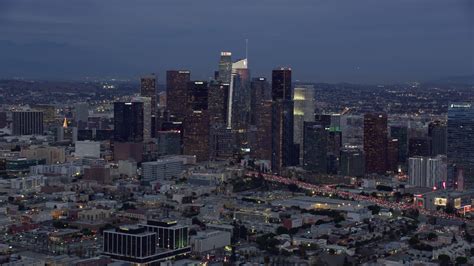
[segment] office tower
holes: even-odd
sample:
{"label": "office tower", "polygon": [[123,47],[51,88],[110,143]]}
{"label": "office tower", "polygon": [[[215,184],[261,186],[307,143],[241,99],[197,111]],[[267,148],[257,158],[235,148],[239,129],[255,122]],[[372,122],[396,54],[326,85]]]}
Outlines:
{"label": "office tower", "polygon": [[83,103],[78,103],[74,105],[74,118],[77,123],[82,122],[86,124],[87,125],[89,114],[89,104],[85,102],[81,102]]}
{"label": "office tower", "polygon": [[180,178],[182,173],[184,169],[183,165],[183,161],[180,159],[175,159],[172,158],[168,159],[160,159],[156,161],[146,162],[142,163],[142,172],[143,180],[147,181],[162,180],[168,180],[172,178]]}
{"label": "office tower", "polygon": [[236,142],[235,136],[236,137],[235,131],[231,129],[224,126],[218,125],[212,125],[211,123],[210,130],[210,137],[209,141],[210,149],[210,160],[228,159],[232,158],[236,150],[235,144]]}
{"label": "office tower", "polygon": [[147,229],[143,227],[133,226],[120,226],[122,227],[112,230],[105,230],[103,233],[103,250],[105,255],[107,255],[116,260],[124,261],[139,265],[146,265],[144,264],[155,262],[159,260],[158,245],[157,247],[158,237],[156,233],[147,231]]}
{"label": "office tower", "polygon": [[410,157],[408,161],[409,169],[409,184],[413,186],[420,187],[434,188],[434,189],[443,187],[447,179],[447,165],[446,156],[440,155],[436,157],[421,157],[423,156]]}
{"label": "office tower", "polygon": [[[83,180],[94,181],[95,181],[100,184],[112,184],[112,180],[111,171],[110,167],[101,165],[91,165],[93,166],[88,166],[84,168],[84,173]],[[95,161],[98,159],[91,159]]]}
{"label": "office tower", "polygon": [[397,139],[391,138],[388,140],[387,147],[387,168],[389,171],[396,172],[398,171],[398,163],[399,153],[398,149],[400,145],[399,144],[399,140]]}
{"label": "office tower", "polygon": [[315,120],[314,111],[315,107],[314,98],[314,89],[313,85],[297,85],[294,89],[293,94],[294,108],[293,112],[294,116],[294,143],[298,145],[300,150],[299,157],[300,162],[303,156],[303,122],[311,122]]}
{"label": "office tower", "polygon": [[188,97],[187,94],[188,84],[190,81],[190,71],[184,70],[171,70],[167,71],[167,75],[166,94],[167,94],[166,101],[166,107],[172,117],[174,121],[183,121],[186,115],[189,110],[187,105],[187,101]]}
{"label": "office tower", "polygon": [[158,155],[162,156],[167,155],[177,155],[181,154],[181,146],[182,136],[181,132],[177,131],[158,131],[157,133],[157,137]]}
{"label": "office tower", "polygon": [[198,162],[205,161],[209,159],[209,134],[210,126],[209,115],[207,110],[199,111],[194,111],[185,118],[184,124],[183,145],[183,155],[195,155]]}
{"label": "office tower", "polygon": [[272,98],[274,101],[279,100],[291,100],[292,98],[291,68],[281,68],[272,71]]}
{"label": "office tower", "polygon": [[143,103],[143,141],[146,142],[150,142],[152,137],[152,110],[151,106],[152,106],[151,98],[149,97],[133,97],[131,102],[138,102]]}
{"label": "office tower", "polygon": [[353,147],[348,147],[350,148],[345,148],[341,150],[340,168],[340,173],[344,176],[363,177],[365,173],[365,157],[362,149],[357,148]]}
{"label": "office tower", "polygon": [[394,126],[390,127],[390,134],[391,138],[399,140],[398,141],[398,162],[404,164],[407,162],[408,154],[408,128],[405,126]]}
{"label": "office tower", "polygon": [[434,121],[429,124],[428,129],[428,135],[430,139],[431,143],[431,154],[432,156],[441,155],[446,155],[447,143],[446,144],[447,138],[447,128],[446,123],[444,123],[440,121]]}
{"label": "office tower", "polygon": [[345,114],[341,116],[341,123],[342,145],[344,146],[348,145],[349,146],[356,146],[363,147],[363,134],[364,136],[363,128],[364,120],[362,115],[357,115]]}
{"label": "office tower", "polygon": [[287,68],[281,68],[272,71],[272,101],[273,99],[272,111],[272,170],[279,172],[285,167],[298,164],[298,154],[295,149],[293,141],[294,120],[293,116],[294,104],[292,99],[291,69]]}
{"label": "office tower", "polygon": [[430,142],[428,138],[424,137],[418,137],[416,138],[410,138],[408,148],[409,146],[409,155],[410,157],[419,156],[423,156],[425,157],[430,156],[431,152],[430,151]]}
{"label": "office tower", "polygon": [[232,71],[232,57],[231,59],[232,53],[230,52],[221,52],[219,64],[218,77],[218,81],[223,82],[221,83],[229,84],[231,83]]}
{"label": "office tower", "polygon": [[236,130],[241,131],[246,131],[248,124],[249,120],[250,108],[250,74],[247,63],[247,59],[242,59],[232,64],[232,77],[230,85],[229,98],[228,100],[229,102],[228,106],[229,110],[228,122],[228,126]]}
{"label": "office tower", "polygon": [[13,135],[43,135],[43,112],[35,111],[13,111],[12,114],[12,131]]}
{"label": "office tower", "polygon": [[[447,137],[447,156],[450,167],[455,167],[457,171],[455,175],[459,179],[463,179],[464,189],[474,189],[474,140],[473,136],[474,128],[474,108],[471,103],[455,103],[449,105],[448,112]],[[463,178],[459,177],[459,173],[462,173]]]}
{"label": "office tower", "polygon": [[209,107],[210,121],[211,125],[217,127],[227,127],[227,114],[229,91],[229,84],[225,84],[218,82],[211,82],[209,86],[209,104],[208,109]]}
{"label": "office tower", "polygon": [[8,124],[7,123],[7,113],[5,112],[0,112],[0,129],[5,128],[6,128]]}
{"label": "office tower", "polygon": [[304,122],[303,137],[303,168],[308,171],[321,174],[327,174],[327,161],[328,149],[329,131],[325,127],[321,125],[316,122]]}
{"label": "office tower", "polygon": [[379,114],[374,113],[370,114],[364,114],[364,152],[366,156],[366,172],[370,174],[375,173],[381,174],[385,173],[387,169],[386,165],[387,147],[387,115],[381,113]]}
{"label": "office tower", "polygon": [[319,125],[324,126],[322,127],[329,128],[331,125],[331,115],[325,114],[315,114],[315,117],[314,122],[315,122]]}
{"label": "office tower", "polygon": [[140,96],[145,97],[149,97],[151,100],[151,114],[156,116],[157,112],[157,93],[156,89],[157,83],[156,75],[155,74],[152,74],[141,77],[140,82]]}
{"label": "office tower", "polygon": [[117,142],[142,142],[144,138],[144,102],[114,102],[114,140]]}
{"label": "office tower", "polygon": [[146,223],[142,225],[149,232],[156,233],[158,240],[156,245],[160,248],[177,251],[184,252],[190,252],[189,240],[188,227],[183,225],[178,225],[177,221],[171,220],[164,220],[148,219]]}
{"label": "office tower", "polygon": [[251,99],[250,103],[251,107],[250,106],[251,112],[250,121],[251,125],[256,125],[256,118],[259,114],[257,111],[257,106],[264,101],[267,101],[272,99],[271,94],[271,90],[270,85],[266,78],[262,77],[257,77],[259,78],[253,78],[251,82]]}
{"label": "office tower", "polygon": [[255,118],[255,124],[256,128],[255,139],[253,146],[251,149],[254,158],[261,160],[266,160],[271,161],[272,157],[272,118],[273,102],[270,100],[266,101],[263,101],[256,105],[255,110],[256,115]]}
{"label": "office tower", "polygon": [[207,82],[201,81],[188,82],[188,102],[191,112],[187,114],[183,124],[183,154],[188,155],[195,155],[197,161],[204,161],[209,159],[209,142],[210,120],[208,109],[208,86]]}
{"label": "office tower", "polygon": [[329,128],[326,128],[328,134],[327,149],[327,171],[325,171],[329,174],[337,174],[339,170],[340,153],[342,141],[342,136],[341,132],[339,128],[333,127]]}

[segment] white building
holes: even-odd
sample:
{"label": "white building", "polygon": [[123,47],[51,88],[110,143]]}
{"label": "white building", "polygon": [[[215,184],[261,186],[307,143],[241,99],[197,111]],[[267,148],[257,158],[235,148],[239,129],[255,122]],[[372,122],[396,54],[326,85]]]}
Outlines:
{"label": "white building", "polygon": [[416,187],[425,187],[432,188],[441,186],[443,182],[447,180],[447,164],[445,156],[440,155],[436,157],[422,157],[420,156],[409,158],[408,165],[409,163],[409,184]]}
{"label": "white building", "polygon": [[192,251],[196,253],[202,253],[217,249],[222,248],[231,244],[231,233],[224,231],[205,231],[200,233],[199,231],[197,235],[191,237],[191,243]]}
{"label": "white building", "polygon": [[303,155],[303,126],[304,122],[311,122],[315,120],[314,112],[315,108],[314,93],[314,85],[296,85],[293,91],[294,111],[293,109],[294,117],[294,143],[300,145],[300,159]]}
{"label": "white building", "polygon": [[68,164],[59,164],[45,165],[41,165],[31,166],[30,169],[30,173],[34,175],[56,175],[69,176],[67,177],[81,175],[83,172],[83,167],[78,165],[75,165],[70,163]]}
{"label": "white building", "polygon": [[39,191],[45,184],[47,178],[44,176],[38,175],[38,176],[18,177],[20,178],[12,179],[10,180],[11,188],[15,190],[26,191]]}
{"label": "white building", "polygon": [[92,158],[100,158],[100,142],[90,141],[76,141],[75,144],[75,156],[81,158],[87,157]]}
{"label": "white building", "polygon": [[142,174],[144,180],[162,180],[169,179],[173,177],[180,177],[183,171],[183,161],[178,159],[162,159],[155,161],[142,163]]}

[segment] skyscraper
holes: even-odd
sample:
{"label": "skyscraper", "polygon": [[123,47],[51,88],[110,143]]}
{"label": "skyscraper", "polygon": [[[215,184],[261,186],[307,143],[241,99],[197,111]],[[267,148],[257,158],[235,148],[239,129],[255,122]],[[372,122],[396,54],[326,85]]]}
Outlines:
{"label": "skyscraper", "polygon": [[147,97],[151,98],[151,112],[152,116],[157,114],[157,109],[156,111],[157,105],[157,94],[156,89],[157,83],[155,74],[152,74],[141,77],[140,82],[140,95],[143,97]]}
{"label": "skyscraper", "polygon": [[166,101],[166,105],[173,119],[177,121],[183,121],[188,111],[187,100],[187,94],[188,84],[190,81],[190,71],[184,70],[171,70],[167,72],[167,79],[166,90],[167,94]]}
{"label": "skyscraper", "polygon": [[262,160],[266,160],[271,161],[272,157],[272,107],[273,103],[270,99],[266,101],[262,101],[255,106],[255,113],[257,114],[255,117],[256,134],[255,141],[252,146],[251,151],[254,158]]}
{"label": "skyscraper", "polygon": [[274,101],[277,100],[291,100],[292,98],[292,85],[291,72],[291,68],[281,68],[272,71],[272,98]]}
{"label": "skyscraper", "polygon": [[149,142],[151,140],[152,136],[152,105],[151,98],[149,97],[133,97],[132,102],[139,102],[143,103],[143,139],[145,142]]}
{"label": "skyscraper", "polygon": [[346,148],[341,151],[340,168],[341,175],[350,176],[363,177],[365,173],[365,157],[362,150],[358,148],[350,147],[352,148]]}
{"label": "skyscraper", "polygon": [[16,111],[12,113],[12,131],[13,135],[43,135],[43,112],[33,111]]}
{"label": "skyscraper", "polygon": [[188,103],[191,111],[187,114],[183,124],[183,154],[188,155],[195,155],[198,162],[199,161],[204,161],[209,159],[209,139],[210,121],[208,107],[208,102],[209,92],[208,83],[204,81],[194,81],[188,83]]}
{"label": "skyscraper", "polygon": [[327,163],[329,132],[325,127],[315,122],[304,122],[303,135],[303,168],[308,171],[321,174],[327,174]]}
{"label": "skyscraper", "polygon": [[447,137],[447,151],[448,163],[450,167],[455,167],[459,173],[463,173],[464,184],[464,188],[469,189],[474,188],[474,118],[474,108],[471,103],[454,103],[449,105],[448,112]]}
{"label": "skyscraper", "polygon": [[229,91],[229,84],[225,84],[218,82],[212,81],[209,86],[209,102],[208,107],[210,115],[210,121],[211,125],[221,127],[227,127],[227,114]]}
{"label": "skyscraper", "polygon": [[267,101],[272,99],[271,94],[271,90],[270,85],[266,78],[264,77],[259,77],[257,78],[253,78],[251,82],[251,99],[250,103],[251,107],[250,106],[251,111],[250,122],[252,125],[256,125],[256,117],[258,116],[257,107],[259,105],[264,101]]}
{"label": "skyscraper", "polygon": [[230,52],[221,52],[219,63],[218,77],[218,81],[225,83],[230,84],[232,75],[232,53]]}
{"label": "skyscraper", "polygon": [[386,161],[387,157],[387,115],[383,113],[373,113],[369,114],[364,114],[364,150],[366,157],[366,172],[370,174],[373,173],[384,174],[387,170],[387,165]]}
{"label": "skyscraper", "polygon": [[293,113],[294,105],[291,99],[292,95],[291,69],[287,68],[282,68],[272,71],[272,97],[273,101],[272,112],[272,169],[277,172],[281,171],[283,167],[291,166],[298,163],[298,159],[293,142],[293,132],[294,128]]}
{"label": "skyscraper", "polygon": [[434,121],[429,124],[428,129],[428,135],[430,139],[431,145],[431,154],[432,156],[441,155],[446,155],[447,128],[446,124],[440,121]]}
{"label": "skyscraper", "polygon": [[410,157],[419,156],[423,156],[425,157],[430,156],[431,152],[430,151],[430,140],[426,137],[418,137],[414,138],[410,138],[408,148],[409,146],[409,155]]}
{"label": "skyscraper", "polygon": [[404,164],[407,162],[408,152],[408,128],[405,126],[394,126],[390,127],[390,135],[393,139],[397,139],[398,141],[398,162]]}
{"label": "skyscraper", "polygon": [[294,143],[300,146],[299,151],[300,149],[299,157],[302,161],[303,153],[303,122],[311,122],[315,120],[314,111],[315,108],[314,103],[314,89],[313,85],[297,85],[294,89],[293,94],[294,108],[293,112],[294,114]]}
{"label": "skyscraper", "polygon": [[142,142],[144,138],[144,116],[143,114],[144,106],[143,102],[114,102],[114,140],[118,142]]}

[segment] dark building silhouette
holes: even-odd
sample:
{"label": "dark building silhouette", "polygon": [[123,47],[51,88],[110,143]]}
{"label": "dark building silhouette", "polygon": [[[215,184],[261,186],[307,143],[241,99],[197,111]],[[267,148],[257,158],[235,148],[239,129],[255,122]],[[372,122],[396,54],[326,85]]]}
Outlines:
{"label": "dark building silhouette", "polygon": [[43,112],[35,111],[16,111],[12,113],[12,135],[42,135],[44,130],[43,117]]}
{"label": "dark building silhouette", "polygon": [[7,127],[7,113],[5,112],[0,112],[0,129],[3,128]]}
{"label": "dark building silhouette", "polygon": [[387,156],[387,115],[383,113],[373,113],[369,114],[364,114],[364,151],[366,158],[366,173],[372,174],[373,173],[384,174],[387,170],[387,162],[386,164]]}
{"label": "dark building silhouette", "polygon": [[270,100],[266,101],[263,101],[256,105],[255,110],[256,115],[255,118],[255,123],[256,129],[255,136],[255,140],[252,145],[251,152],[254,158],[262,160],[267,160],[271,161],[272,157],[272,108],[273,102]]}
{"label": "dark building silhouette", "polygon": [[391,127],[390,128],[390,135],[393,139],[397,139],[398,141],[398,162],[404,165],[407,161],[408,155],[408,131],[407,127],[401,126],[393,126]]}
{"label": "dark building silhouette", "polygon": [[447,135],[447,153],[448,163],[451,169],[453,169],[455,179],[458,184],[458,188],[465,189],[474,189],[474,112],[474,108],[471,103],[454,103],[449,105],[448,112]]}
{"label": "dark building silhouette", "polygon": [[348,176],[363,177],[365,173],[365,158],[364,154],[362,150],[357,148],[348,148],[341,150],[340,169],[340,173],[344,176]]}
{"label": "dark building silhouette", "polygon": [[167,103],[166,104],[170,114],[176,121],[183,121],[186,115],[189,110],[187,104],[188,98],[187,94],[188,84],[190,81],[190,71],[184,70],[172,70],[168,71],[167,70],[166,83],[167,81],[166,88],[167,95],[166,99]]}
{"label": "dark building silhouette", "polygon": [[144,121],[143,108],[143,102],[114,102],[114,140],[117,142],[142,142],[143,140]]}
{"label": "dark building silhouette", "polygon": [[430,156],[431,153],[430,148],[430,140],[427,138],[410,138],[409,141],[409,156],[412,157],[417,156],[421,156],[425,157]]}
{"label": "dark building silhouette", "polygon": [[323,126],[315,122],[304,122],[303,131],[303,168],[308,171],[321,174],[327,174],[328,153],[328,149],[329,131]]}
{"label": "dark building silhouette", "polygon": [[218,128],[227,126],[227,117],[229,90],[229,84],[225,84],[218,82],[212,82],[209,86],[209,102],[208,106],[210,117],[210,121],[211,125]]}
{"label": "dark building silhouette", "polygon": [[292,98],[292,80],[291,69],[289,68],[281,68],[272,71],[272,98],[274,101],[279,100],[291,100]]}
{"label": "dark building silhouette", "polygon": [[399,158],[399,140],[395,138],[392,138],[388,140],[387,147],[387,169],[390,171],[395,172],[398,170]]}
{"label": "dark building silhouette", "polygon": [[270,85],[266,78],[262,77],[258,77],[260,78],[253,78],[251,84],[251,94],[250,105],[251,113],[250,122],[252,125],[256,125],[256,121],[257,117],[259,114],[257,108],[257,106],[261,104],[263,101],[267,101],[272,99]]}
{"label": "dark building silhouette", "polygon": [[331,115],[323,114],[315,114],[315,122],[320,125],[327,128],[331,126],[331,119],[332,121]]}
{"label": "dark building silhouette", "polygon": [[293,135],[294,125],[293,114],[294,104],[292,100],[292,92],[291,69],[287,68],[272,70],[272,98],[273,102],[272,109],[272,171],[279,172],[285,167],[298,164],[298,151],[295,150],[295,146],[293,142],[294,137]]}
{"label": "dark building silhouette", "polygon": [[431,145],[431,154],[432,156],[441,155],[446,155],[447,150],[447,128],[446,124],[440,121],[434,121],[429,124],[428,129],[428,135],[430,139]]}
{"label": "dark building silhouette", "polygon": [[208,100],[209,92],[208,83],[203,81],[194,81],[188,83],[188,104],[191,111],[187,114],[183,124],[183,154],[188,155],[195,155],[198,162],[199,161],[204,161],[209,159],[210,151],[209,153],[210,121],[210,117],[208,109]]}

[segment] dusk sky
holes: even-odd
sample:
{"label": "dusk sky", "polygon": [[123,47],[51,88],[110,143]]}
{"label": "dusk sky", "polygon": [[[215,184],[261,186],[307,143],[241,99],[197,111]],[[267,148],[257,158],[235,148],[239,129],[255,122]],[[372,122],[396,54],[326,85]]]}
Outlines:
{"label": "dusk sky", "polygon": [[219,52],[225,50],[232,51],[237,59],[245,55],[245,39],[249,38],[249,63],[253,76],[269,76],[272,69],[278,66],[292,66],[294,80],[321,82],[338,82],[383,83],[430,80],[452,76],[474,74],[474,1],[468,0],[221,0],[0,0],[0,78],[18,77],[48,79],[79,79],[87,76],[135,78],[142,74],[157,72],[160,83],[164,83],[166,69],[188,69],[192,71],[192,79],[209,79],[217,67]]}

